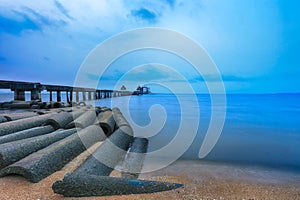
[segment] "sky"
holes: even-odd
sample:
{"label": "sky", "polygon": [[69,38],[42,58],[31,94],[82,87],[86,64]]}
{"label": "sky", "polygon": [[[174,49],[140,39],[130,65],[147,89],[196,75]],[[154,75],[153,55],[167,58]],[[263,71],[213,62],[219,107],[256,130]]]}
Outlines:
{"label": "sky", "polygon": [[[115,35],[132,29],[148,27],[156,27],[170,29],[185,35],[195,41],[204,48],[219,69],[227,93],[293,93],[300,92],[300,62],[298,58],[300,50],[300,14],[299,10],[300,2],[295,0],[228,0],[224,1],[214,0],[160,0],[149,1],[139,0],[135,1],[125,0],[87,0],[83,1],[51,0],[46,1],[34,0],[0,0],[0,80],[32,81],[50,84],[73,85],[81,65],[88,55],[96,46]],[[123,79],[117,84],[125,84],[129,90],[133,90],[138,85],[153,83],[172,83],[177,92],[185,92],[181,87],[182,80],[170,70],[162,70],[160,64],[175,70],[186,79],[196,92],[207,92],[206,85],[202,76],[206,76],[206,81],[214,81],[213,74],[197,74],[193,67],[177,56],[163,51],[144,50],[139,52],[133,52],[120,58],[110,66],[100,79],[99,87],[107,89],[121,86],[116,84],[116,80]],[[88,76],[91,80],[100,78],[90,73]],[[123,76],[131,69],[130,75]],[[161,92],[158,87],[155,92]]]}

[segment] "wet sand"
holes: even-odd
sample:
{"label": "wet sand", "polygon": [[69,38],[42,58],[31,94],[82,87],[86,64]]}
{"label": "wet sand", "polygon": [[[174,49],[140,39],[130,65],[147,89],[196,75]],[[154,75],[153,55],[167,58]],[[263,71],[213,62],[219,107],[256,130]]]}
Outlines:
{"label": "wet sand", "polygon": [[[142,174],[139,179],[166,181],[181,183],[185,184],[185,187],[170,191],[151,194],[133,195],[102,197],[76,198],[65,198],[59,194],[54,194],[51,188],[53,182],[59,179],[62,179],[66,172],[64,169],[55,173],[39,182],[35,184],[28,182],[23,178],[19,176],[8,176],[0,179],[0,199],[56,199],[84,199],[88,200],[97,199],[177,199],[230,199],[243,199],[247,200],[258,199],[300,199],[300,173],[295,173],[284,171],[273,170],[265,168],[242,166],[233,165],[221,163],[207,162],[180,160],[165,168],[154,172]],[[114,176],[118,176],[118,172],[114,172]]]}

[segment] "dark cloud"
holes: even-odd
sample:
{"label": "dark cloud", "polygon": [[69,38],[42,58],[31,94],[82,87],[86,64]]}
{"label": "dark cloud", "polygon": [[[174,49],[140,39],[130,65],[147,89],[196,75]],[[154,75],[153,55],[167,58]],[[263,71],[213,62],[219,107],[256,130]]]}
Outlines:
{"label": "dark cloud", "polygon": [[153,23],[157,21],[157,15],[153,12],[147,9],[143,8],[142,8],[138,10],[133,10],[131,11],[131,15],[135,17],[136,19],[140,20],[140,19],[148,22]]}
{"label": "dark cloud", "polygon": [[74,20],[74,18],[73,17],[69,15],[69,11],[58,1],[56,0],[54,1],[55,5],[60,12],[68,18],[72,20]]}

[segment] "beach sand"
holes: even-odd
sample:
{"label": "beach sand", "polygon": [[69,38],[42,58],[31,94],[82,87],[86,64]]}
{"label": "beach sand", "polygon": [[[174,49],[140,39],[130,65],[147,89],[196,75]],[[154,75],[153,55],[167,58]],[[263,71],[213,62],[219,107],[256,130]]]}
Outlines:
{"label": "beach sand", "polygon": [[[232,165],[230,164],[198,161],[180,160],[165,168],[154,172],[146,173],[141,175],[140,179],[164,181],[183,183],[184,187],[175,190],[150,194],[130,195],[103,197],[75,198],[65,198],[59,194],[54,194],[51,188],[53,182],[62,178],[67,172],[63,170],[55,173],[39,182],[34,184],[27,181],[23,178],[19,176],[8,176],[0,179],[0,199],[6,200],[11,199],[62,199],[83,199],[87,200],[102,199],[126,199],[188,199],[186,200],[195,199],[242,199],[248,200],[257,199],[300,199],[300,173],[294,173],[286,171],[279,171],[266,168]],[[114,176],[118,176],[118,172],[114,171]]]}

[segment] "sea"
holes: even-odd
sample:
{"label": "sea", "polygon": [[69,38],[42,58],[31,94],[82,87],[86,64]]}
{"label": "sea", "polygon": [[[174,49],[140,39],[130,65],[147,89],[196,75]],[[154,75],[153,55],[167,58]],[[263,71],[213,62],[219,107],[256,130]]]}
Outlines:
{"label": "sea", "polygon": [[[242,164],[249,165],[263,166],[300,172],[300,94],[226,94],[226,105],[213,105],[210,94],[154,94],[120,97],[109,99],[104,99],[86,102],[96,106],[119,107],[122,112],[126,113],[126,117],[131,124],[134,124],[136,133],[140,137],[147,137],[149,140],[149,152],[159,151],[176,139],[177,146],[172,150],[180,154],[180,159],[189,159]],[[199,158],[199,151],[208,132],[209,127],[212,120],[218,120],[219,115],[225,115],[225,120],[218,139],[216,143],[209,153],[203,158]],[[212,112],[213,106],[222,106],[221,110],[227,112],[217,113],[217,119],[212,119]],[[13,99],[13,94],[0,94],[0,102],[9,101]],[[190,143],[187,148],[179,151],[181,142],[183,143],[190,139]],[[41,95],[44,102],[49,100],[49,95],[45,93]],[[185,127],[182,134],[178,137],[178,131],[182,126]],[[30,98],[29,94],[26,94],[26,100]],[[66,99],[63,94],[62,99]],[[172,155],[172,151],[168,152]]]}

